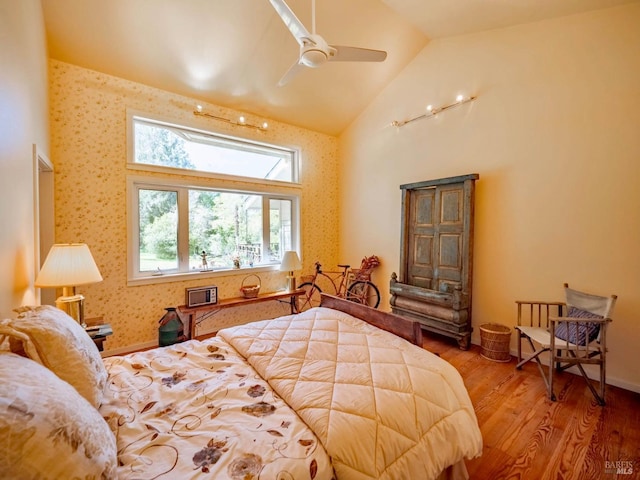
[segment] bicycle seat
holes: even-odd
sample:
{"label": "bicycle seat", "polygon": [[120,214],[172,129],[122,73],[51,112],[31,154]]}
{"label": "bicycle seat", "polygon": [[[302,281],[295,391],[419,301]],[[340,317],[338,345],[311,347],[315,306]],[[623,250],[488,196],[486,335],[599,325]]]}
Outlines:
{"label": "bicycle seat", "polygon": [[336,265],[341,268],[350,268],[350,265],[340,264]]}

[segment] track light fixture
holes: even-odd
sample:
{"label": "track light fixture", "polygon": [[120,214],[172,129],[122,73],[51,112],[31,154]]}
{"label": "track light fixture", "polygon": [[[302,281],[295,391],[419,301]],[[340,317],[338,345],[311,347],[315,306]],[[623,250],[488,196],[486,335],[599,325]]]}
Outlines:
{"label": "track light fixture", "polygon": [[260,130],[264,130],[268,129],[268,124],[266,121],[259,125],[252,124],[246,122],[246,117],[242,115],[236,120],[214,115],[209,113],[203,112],[203,109],[201,105],[197,105],[193,113],[197,116],[202,116],[210,118],[227,123],[233,125],[255,129]]}
{"label": "track light fixture", "polygon": [[395,127],[401,127],[407,124],[420,119],[426,118],[433,117],[442,112],[449,109],[460,105],[466,103],[470,102],[478,98],[474,96],[465,96],[461,94],[456,97],[456,101],[450,104],[439,107],[434,107],[430,103],[426,108],[426,113],[420,115],[406,120],[400,121],[395,120],[391,122],[391,125]]}

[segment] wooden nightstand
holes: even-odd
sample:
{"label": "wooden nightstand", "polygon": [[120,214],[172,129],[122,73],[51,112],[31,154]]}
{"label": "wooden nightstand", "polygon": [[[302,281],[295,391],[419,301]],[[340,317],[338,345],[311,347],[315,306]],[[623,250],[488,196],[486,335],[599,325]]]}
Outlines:
{"label": "wooden nightstand", "polygon": [[95,318],[84,319],[87,325],[85,329],[96,345],[99,351],[104,351],[104,342],[108,336],[113,334],[113,332],[110,324],[104,322],[103,317],[93,317]]}

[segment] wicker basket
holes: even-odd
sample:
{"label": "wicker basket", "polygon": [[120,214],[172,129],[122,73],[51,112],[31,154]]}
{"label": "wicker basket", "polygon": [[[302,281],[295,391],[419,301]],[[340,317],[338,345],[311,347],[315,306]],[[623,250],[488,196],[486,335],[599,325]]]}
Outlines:
{"label": "wicker basket", "polygon": [[503,325],[497,324],[484,324],[480,326],[481,346],[481,354],[483,357],[496,362],[508,362],[511,360],[510,349],[510,345],[511,329]]}
{"label": "wicker basket", "polygon": [[[260,286],[261,280],[259,276],[255,274],[251,274],[244,278],[241,285],[240,290],[245,298],[254,298],[258,296],[260,290]],[[258,284],[244,284],[251,276],[257,278]]]}

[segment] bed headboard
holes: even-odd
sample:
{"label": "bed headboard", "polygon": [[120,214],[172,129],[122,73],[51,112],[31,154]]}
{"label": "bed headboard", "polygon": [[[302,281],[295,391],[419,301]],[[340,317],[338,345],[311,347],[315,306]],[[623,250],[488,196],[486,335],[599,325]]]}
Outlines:
{"label": "bed headboard", "polygon": [[384,312],[358,303],[334,296],[322,293],[320,306],[341,311],[360,319],[383,330],[388,331],[422,348],[422,330],[419,323],[388,312]]}

